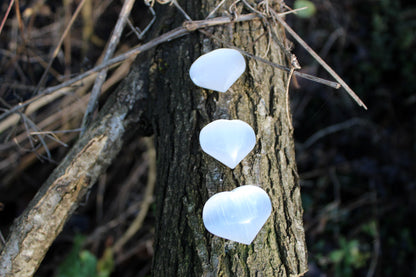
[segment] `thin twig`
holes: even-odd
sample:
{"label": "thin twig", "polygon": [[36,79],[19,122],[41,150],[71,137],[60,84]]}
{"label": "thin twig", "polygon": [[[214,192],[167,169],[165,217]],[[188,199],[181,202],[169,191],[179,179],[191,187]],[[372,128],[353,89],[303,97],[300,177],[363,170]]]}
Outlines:
{"label": "thin twig", "polygon": [[68,147],[68,145],[60,140],[56,135],[55,132],[49,131],[36,131],[34,132],[30,132],[30,135],[48,135],[49,138],[56,142],[65,147]]}
{"label": "thin twig", "polygon": [[98,187],[96,199],[96,222],[100,222],[103,216],[104,196],[106,188],[107,175],[105,174],[104,174],[100,176],[97,182],[98,183]]}
{"label": "thin twig", "polygon": [[[62,109],[57,112],[52,116],[46,118],[42,121],[37,124],[38,129],[45,129],[49,128],[50,129],[59,128],[60,124],[56,118],[61,118],[65,115],[68,116],[67,120],[69,121],[73,119],[76,115],[81,113],[82,108],[83,104],[88,97],[89,96],[84,96],[84,97]],[[16,142],[20,143],[29,136],[30,139],[30,134],[34,134],[31,132],[29,133],[22,133],[16,136],[15,139]],[[54,131],[51,133],[55,133],[68,134],[75,133],[81,131],[78,129],[73,129],[71,130],[64,130]],[[39,131],[34,133],[42,134],[43,132]]]}
{"label": "thin twig", "polygon": [[[64,69],[64,73],[65,79],[68,79],[70,75],[71,69],[70,71],[70,67],[72,55],[71,51],[72,47],[71,39],[71,35],[68,31],[68,35],[65,36],[63,43],[64,47],[63,46],[64,56],[64,65],[65,63]],[[72,0],[65,0],[63,1],[64,5],[64,22],[66,26],[70,21],[71,9],[72,11],[71,6]],[[88,40],[84,39],[83,39],[83,43],[84,43]],[[84,7],[83,11],[85,12],[86,9]],[[92,1],[89,1],[85,3],[89,3]]]}
{"label": "thin twig", "polygon": [[188,21],[192,21],[191,17],[189,16],[177,2],[176,0],[171,0],[171,1],[175,6],[184,16]]}
{"label": "thin twig", "polygon": [[261,12],[250,5],[246,0],[242,0],[242,1],[246,7],[252,11],[253,12],[259,14],[263,19],[264,17],[264,16]]}
{"label": "thin twig", "polygon": [[[280,24],[284,26],[284,27],[301,45],[303,47],[327,70],[327,72],[331,74],[335,79],[347,92],[357,103],[365,109],[367,109],[367,107],[348,85],[344,82],[342,78],[328,65],[326,63],[313,49],[311,49],[305,41],[280,17],[289,12],[283,13],[278,13],[269,7],[268,10],[273,14],[272,19],[279,21]],[[264,19],[264,14],[252,7],[247,1],[243,0],[244,3],[249,9],[258,14]],[[302,8],[290,11],[291,12],[296,12],[300,10],[305,9],[305,7]]]}
{"label": "thin twig", "polygon": [[130,19],[127,19],[127,23],[131,30],[136,36],[140,41],[142,38],[141,31],[139,27],[134,27],[134,26]]}
{"label": "thin twig", "polygon": [[268,34],[267,41],[268,39],[267,47],[265,52],[262,58],[266,58],[269,53],[271,47],[272,39],[271,33],[271,29],[270,25],[266,25]]}
{"label": "thin twig", "polygon": [[330,134],[341,131],[345,129],[351,128],[352,126],[365,123],[366,122],[361,119],[357,118],[353,118],[344,122],[332,125],[329,126],[320,130],[307,139],[303,145],[301,147],[305,149],[309,147],[317,141],[322,138]]}
{"label": "thin twig", "polygon": [[96,228],[95,229],[93,233],[88,236],[84,242],[84,245],[88,245],[93,243],[95,241],[100,239],[101,235],[118,226],[122,225],[127,219],[128,218],[136,213],[139,208],[141,203],[137,202],[137,203],[132,204],[129,208],[124,211],[115,218],[104,224]]}
{"label": "thin twig", "polygon": [[9,6],[8,7],[6,11],[6,13],[1,23],[0,28],[0,35],[2,31],[2,30],[7,19],[11,9],[14,3],[14,0],[10,0]]}
{"label": "thin twig", "polygon": [[226,0],[222,0],[208,15],[205,19],[207,19],[211,18],[212,14],[213,16],[215,12],[223,5]]}
{"label": "thin twig", "polygon": [[31,134],[52,134],[67,133],[80,132],[81,130],[81,128],[78,128],[74,129],[63,130],[49,131],[45,131],[35,132],[31,132]]}
{"label": "thin twig", "polygon": [[31,146],[32,151],[34,148],[35,150],[35,146],[33,140],[33,139],[30,135],[30,129],[27,122],[25,117],[21,116],[23,123],[23,124],[25,128],[25,132],[27,135],[27,137]]}
{"label": "thin twig", "polygon": [[290,69],[290,70],[287,83],[285,95],[286,108],[286,114],[289,127],[290,130],[293,130],[292,120],[291,120],[289,108],[289,89],[291,81],[295,68],[292,66]]}
{"label": "thin twig", "polygon": [[229,17],[219,17],[207,20],[184,22],[183,26],[173,29],[146,43],[138,46],[114,58],[110,59],[106,62],[99,65],[73,78],[58,85],[50,87],[39,92],[38,95],[9,109],[0,115],[0,121],[11,114],[16,112],[34,102],[43,96],[48,95],[60,89],[68,87],[82,80],[90,75],[103,69],[117,64],[131,57],[139,54],[161,44],[183,36],[198,29],[213,26],[236,22],[249,21],[260,17],[256,14],[251,13],[251,14],[242,15],[237,18],[233,19]]}
{"label": "thin twig", "polygon": [[153,16],[151,20],[143,30],[142,29],[141,31],[139,27],[134,27],[129,18],[127,21],[127,22],[132,31],[134,32],[139,40],[142,40],[144,36],[151,27],[156,20],[156,14],[154,10],[150,5],[148,8],[152,15]]}
{"label": "thin twig", "polygon": [[[297,71],[293,71],[295,72],[293,74],[299,77],[313,81],[319,83],[329,86],[333,88],[338,89],[340,88],[340,84],[335,82],[334,82],[324,79],[308,74]],[[254,55],[245,51],[241,51],[242,53],[243,54],[257,60],[287,72],[290,72],[290,68],[269,61]]]}
{"label": "thin twig", "polygon": [[[148,175],[149,162],[145,154],[143,159],[137,159],[130,172],[123,182],[119,185],[119,192],[117,196],[118,197],[114,199],[114,203],[109,207],[107,207],[107,211],[108,211],[112,214],[118,214],[125,210],[131,196],[131,193],[134,187],[142,186],[142,184],[139,180]],[[143,144],[147,144],[145,140]]]}
{"label": "thin twig", "polygon": [[302,7],[300,8],[294,9],[284,12],[280,12],[279,14],[280,16],[284,16],[286,15],[295,13],[295,14],[299,11],[301,11],[306,9],[309,7]]}
{"label": "thin twig", "polygon": [[[248,52],[234,46],[212,34],[204,30],[199,30],[199,31],[207,36],[216,40],[220,42],[230,48],[237,50],[242,53],[242,54],[259,61],[284,71],[289,72],[290,72],[290,68],[287,67],[276,63],[274,63],[260,57],[254,55]],[[308,74],[299,72],[295,70],[293,74],[299,77],[306,79],[326,85],[332,87],[336,89],[340,88],[340,84]]]}
{"label": "thin twig", "polygon": [[4,236],[3,237],[1,230],[0,233],[0,241],[2,244],[2,246],[5,245],[5,241]]}
{"label": "thin twig", "polygon": [[328,73],[338,82],[341,84],[341,85],[347,92],[356,102],[360,106],[367,110],[366,106],[363,102],[347,84],[343,80],[318,54],[291,28],[281,17],[279,14],[272,9],[270,9],[271,13],[275,16],[272,17],[277,20],[291,35],[297,42],[315,58],[317,62],[323,66]]}
{"label": "thin twig", "polygon": [[[65,104],[65,108],[61,109],[53,114],[52,116],[48,117],[37,125],[40,130],[48,129],[53,130],[60,127],[58,122],[63,114],[68,122],[71,120],[71,117],[77,117],[84,112],[86,104],[88,101],[88,95],[77,100],[76,102],[69,105]],[[131,58],[122,63],[122,64],[103,85],[102,90],[104,92],[111,86],[126,76],[131,65],[134,59]],[[24,115],[28,116],[43,106],[52,101],[67,94],[63,89],[62,89],[42,98],[28,106]],[[71,97],[75,97],[83,95],[93,82],[96,74],[92,74],[87,78],[83,80],[83,86],[75,92],[70,95]],[[0,133],[12,125],[16,124],[20,118],[19,114],[14,114],[0,122]],[[82,129],[74,129],[72,130],[49,131],[43,132],[36,132],[26,133],[27,135],[23,137],[23,134],[17,136],[17,140],[21,141],[26,138],[32,138],[28,135],[38,134],[72,133],[78,132]],[[61,140],[58,143],[65,146]],[[49,136],[52,140],[54,139]]]}
{"label": "thin twig", "polygon": [[[130,249],[124,250],[120,253],[117,253],[115,260],[115,264],[118,265],[125,263],[125,261],[130,260],[133,256],[137,256],[139,252],[140,253],[143,253],[143,251],[147,251],[149,257],[152,257],[154,252],[153,245],[153,238],[152,234],[147,234],[143,237],[139,239],[141,240],[135,242],[134,244],[130,246]],[[151,268],[151,263],[149,263],[141,269],[137,274],[136,276],[149,276],[149,275],[145,273],[149,273]]]}
{"label": "thin twig", "polygon": [[[44,148],[47,155],[48,160],[52,161],[52,157],[48,147],[45,141],[41,135],[36,135],[36,136],[39,140]],[[21,113],[22,118],[29,124],[31,128],[37,131],[39,131],[39,130],[34,122],[28,117],[25,114]]]}
{"label": "thin twig", "polygon": [[19,28],[20,30],[23,43],[25,43],[25,39],[24,34],[25,34],[24,29],[24,27],[20,11],[20,7],[19,0],[15,0],[15,11],[18,23]]}
{"label": "thin twig", "polygon": [[[69,87],[64,87],[53,92],[49,94],[45,94],[41,96],[37,96],[35,100],[24,107],[28,107],[27,108],[24,113],[27,115],[29,115],[48,104],[56,100],[61,97],[70,93],[74,90]],[[20,117],[18,114],[15,113],[0,121],[0,133],[1,133],[19,121]],[[82,80],[82,87],[87,88],[93,83],[93,79],[96,73],[93,73]],[[74,93],[74,95],[80,95],[84,93]],[[79,81],[74,85],[78,85],[81,81]],[[62,111],[60,109],[59,113]],[[57,114],[55,112],[54,116]],[[51,116],[47,118],[52,118]]]}
{"label": "thin twig", "polygon": [[[70,87],[63,88],[56,91],[48,95],[45,95],[36,101],[27,106],[25,113],[28,116],[39,109],[65,95],[69,94],[76,96],[84,95],[86,91],[94,81],[96,73],[93,73],[86,78],[81,81],[75,84],[80,83],[81,88],[77,90],[73,93]],[[122,65],[115,70],[112,75],[103,85],[102,90],[103,92],[126,76],[131,65],[134,60],[133,56],[123,62]],[[0,133],[7,129],[18,122],[21,117],[17,114],[13,114],[4,120],[0,121]],[[61,113],[67,108],[61,109],[52,116],[48,117],[48,119],[53,119],[52,122],[56,122],[55,117],[59,119]],[[88,103],[88,97],[86,101],[80,101],[81,105],[78,104],[80,110],[85,110],[84,103]],[[71,112],[67,113],[73,116],[75,112]],[[9,105],[2,103],[7,107]],[[44,130],[44,127],[40,128]],[[52,127],[46,127],[50,129]]]}
{"label": "thin twig", "polygon": [[[378,222],[377,220],[374,220],[374,237],[373,252],[370,264],[366,277],[373,277],[375,273],[377,267],[378,261],[380,254],[381,245],[380,244],[380,235],[379,231]],[[374,188],[374,184],[372,184],[373,189],[374,191],[372,195],[373,208],[373,212],[375,217],[378,218],[379,215],[377,203],[378,202],[377,197],[377,193]],[[374,182],[373,180],[372,183]]]}
{"label": "thin twig", "polygon": [[[107,48],[103,59],[103,63],[107,62],[113,54],[119,42],[122,33],[129,15],[134,4],[135,0],[126,0],[124,3],[117,22],[112,33],[110,41]],[[98,102],[98,98],[100,94],[101,88],[106,78],[107,74],[107,68],[103,68],[96,78],[91,94],[89,102],[83,118],[81,128],[83,129],[80,135],[82,135],[91,121],[92,120],[92,116],[96,108]]]}
{"label": "thin twig", "polygon": [[[50,87],[41,91],[38,95],[5,111],[0,116],[0,121],[12,114],[24,108],[43,97],[61,89],[70,87],[72,85],[83,80],[92,74],[101,70],[115,65],[139,54],[161,44],[183,36],[196,30],[208,27],[230,23],[248,21],[261,18],[259,14],[255,13],[248,13],[233,19],[229,17],[219,17],[206,20],[192,21],[184,22],[183,26],[173,29],[146,43],[138,46],[128,51],[127,52],[109,60],[73,78],[58,85]],[[295,75],[302,78],[308,79],[315,82],[321,83],[334,88],[340,88],[340,84],[307,74],[296,71],[293,71]],[[237,48],[240,51],[245,55],[285,71],[290,72],[290,69],[281,65],[269,61],[253,55],[247,52]]]}
{"label": "thin twig", "polygon": [[62,44],[69,31],[78,15],[82,8],[82,7],[87,0],[82,0],[80,4],[77,7],[70,21],[66,27],[59,41],[54,50],[47,66],[45,69],[37,86],[37,92],[42,87],[51,66],[55,58],[58,54]]}
{"label": "thin twig", "polygon": [[146,138],[146,143],[148,146],[147,154],[147,158],[149,163],[148,177],[147,184],[145,192],[140,211],[125,233],[123,235],[113,246],[114,252],[120,251],[124,244],[134,236],[141,227],[148,212],[149,207],[153,200],[153,193],[156,181],[156,155],[154,146],[151,138]]}
{"label": "thin twig", "polygon": [[241,22],[254,20],[255,19],[259,19],[260,17],[258,14],[254,13],[251,13],[247,14],[239,15],[238,17],[234,18],[227,16],[212,18],[204,20],[200,20],[190,21],[184,22],[183,26],[189,31],[194,31],[198,29],[224,24]]}

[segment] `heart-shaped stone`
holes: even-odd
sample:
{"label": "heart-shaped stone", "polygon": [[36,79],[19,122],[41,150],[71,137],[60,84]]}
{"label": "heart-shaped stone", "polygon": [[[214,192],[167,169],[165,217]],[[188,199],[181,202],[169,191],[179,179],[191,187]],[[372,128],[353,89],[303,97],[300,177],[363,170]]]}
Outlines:
{"label": "heart-shaped stone", "polygon": [[237,188],[229,192],[223,192],[213,195],[205,204],[203,210],[203,221],[206,228],[210,233],[220,237],[248,245],[252,242],[267,220],[271,213],[272,207],[270,199],[267,193],[259,187],[251,185],[246,185]]}
{"label": "heart-shaped stone", "polygon": [[212,122],[207,125],[201,130],[199,138],[202,150],[232,169],[236,167],[241,160],[245,158],[248,153],[254,148],[256,141],[256,136],[252,127],[243,121],[239,120],[225,120],[221,119]]}
{"label": "heart-shaped stone", "polygon": [[192,64],[189,74],[191,79],[196,85],[204,88],[221,92],[226,92],[231,86],[241,75],[245,70],[246,65],[245,60],[241,53],[238,51],[233,49],[221,48],[222,49],[217,49],[201,56]]}

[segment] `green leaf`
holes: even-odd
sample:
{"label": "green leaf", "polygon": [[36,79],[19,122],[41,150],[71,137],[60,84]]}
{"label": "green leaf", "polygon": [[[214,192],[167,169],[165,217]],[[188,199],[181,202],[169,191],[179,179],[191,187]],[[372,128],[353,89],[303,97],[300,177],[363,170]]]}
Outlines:
{"label": "green leaf", "polygon": [[331,262],[336,264],[341,262],[343,260],[344,256],[345,253],[343,249],[337,249],[339,250],[335,250],[331,252],[330,251],[329,258],[331,261]]}
{"label": "green leaf", "polygon": [[106,248],[103,255],[100,259],[97,264],[98,277],[109,277],[111,273],[114,269],[114,263],[113,252],[111,248]]}
{"label": "green leaf", "polygon": [[313,16],[316,12],[316,8],[314,3],[310,1],[306,0],[296,0],[294,3],[294,9],[298,9],[300,8],[307,7],[307,9],[301,10],[296,12],[296,15],[302,18],[309,18]]}
{"label": "green leaf", "polygon": [[93,277],[97,276],[96,268],[97,264],[97,260],[95,256],[90,252],[86,250],[82,250],[82,244],[85,238],[80,235],[76,235],[74,241],[73,247],[72,249],[66,258],[58,267],[58,277],[75,277],[73,276],[82,277]]}
{"label": "green leaf", "polygon": [[371,237],[375,237],[377,232],[377,224],[375,220],[371,220],[366,224],[362,225],[361,230],[365,233],[371,236]]}
{"label": "green leaf", "polygon": [[97,258],[90,252],[86,250],[82,250],[79,255],[81,264],[80,271],[80,273],[76,276],[82,276],[89,277],[96,276],[97,274],[96,268],[97,264]]}

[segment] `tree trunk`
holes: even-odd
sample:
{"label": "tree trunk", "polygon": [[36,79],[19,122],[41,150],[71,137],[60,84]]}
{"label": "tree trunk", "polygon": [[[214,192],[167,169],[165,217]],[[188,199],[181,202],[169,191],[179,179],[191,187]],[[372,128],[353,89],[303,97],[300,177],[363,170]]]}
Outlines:
{"label": "tree trunk", "polygon": [[[141,55],[123,83],[109,99],[93,124],[77,142],[65,158],[48,179],[23,213],[15,222],[0,255],[0,276],[32,276],[55,238],[86,192],[112,161],[122,146],[125,137],[141,130],[141,135],[153,131],[156,140],[158,177],[156,193],[157,219],[153,276],[291,276],[302,275],[307,269],[306,249],[302,221],[302,209],[295,162],[294,146],[287,108],[286,88],[288,81],[286,73],[252,59],[247,59],[247,69],[240,79],[224,94],[198,88],[191,82],[188,73],[191,63],[204,52],[220,47],[203,35],[196,32],[160,46],[153,55]],[[202,209],[207,199],[214,194],[247,184],[261,186],[271,198],[273,209],[272,214],[252,244],[248,246],[225,240],[212,235],[205,230],[202,220]],[[233,171],[202,152],[199,145],[198,135],[202,127],[216,119],[239,119],[251,124],[257,135],[257,142],[253,151]],[[210,31],[222,40],[275,63],[285,64],[286,60],[283,49],[270,37],[261,20],[212,27]],[[159,6],[153,37],[184,21],[175,6]],[[193,19],[204,18],[218,4],[213,0],[178,1]],[[223,16],[233,1],[227,1],[216,13]],[[270,26],[279,36],[272,38],[284,40],[283,30],[277,26]]]}
{"label": "tree trunk", "polygon": [[[197,32],[180,39],[163,45],[156,50],[150,72],[150,102],[152,122],[156,139],[158,178],[156,191],[157,217],[154,264],[153,269],[154,276],[292,276],[303,274],[307,269],[306,250],[302,220],[302,210],[295,158],[293,137],[286,104],[287,73],[252,59],[247,59],[247,70],[225,94],[198,88],[191,82],[188,72],[192,62],[203,53],[222,46]],[[248,246],[213,236],[205,230],[202,220],[202,209],[207,199],[214,194],[247,184],[261,186],[270,196],[273,208],[272,214],[252,244]],[[255,148],[233,171],[203,153],[199,145],[199,132],[206,124],[217,119],[240,119],[251,125],[257,134],[257,142]],[[265,57],[274,63],[287,64],[284,50],[274,42],[269,45],[267,30],[260,20],[214,27],[211,31],[220,39],[260,57]],[[220,1],[202,1],[181,1],[182,8],[193,18],[204,18]],[[164,8],[158,13],[159,24],[175,25],[180,23],[182,16],[174,7]],[[271,26],[283,41],[285,36],[281,27]],[[226,12],[222,7],[216,15]]]}

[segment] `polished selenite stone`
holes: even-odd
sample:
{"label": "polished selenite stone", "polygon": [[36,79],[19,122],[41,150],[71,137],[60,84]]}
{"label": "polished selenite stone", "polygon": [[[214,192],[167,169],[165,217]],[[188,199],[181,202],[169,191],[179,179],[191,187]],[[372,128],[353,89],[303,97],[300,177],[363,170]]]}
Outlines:
{"label": "polished selenite stone", "polygon": [[252,242],[267,220],[271,213],[272,207],[270,199],[268,195],[264,190],[257,186],[249,185],[245,185],[228,192],[223,192],[213,195],[205,204],[203,210],[203,221],[206,228],[210,233],[220,237],[248,245]]}
{"label": "polished selenite stone", "polygon": [[225,120],[221,119],[212,122],[207,125],[201,130],[199,138],[202,150],[219,161],[232,169],[236,167],[247,155],[254,147],[256,142],[256,136],[254,131],[250,125],[243,121],[239,120]]}
{"label": "polished selenite stone", "polygon": [[245,70],[246,66],[245,59],[239,51],[233,49],[221,48],[212,51],[199,57],[191,66],[189,74],[191,79],[196,85],[204,88],[221,92],[226,92]]}

